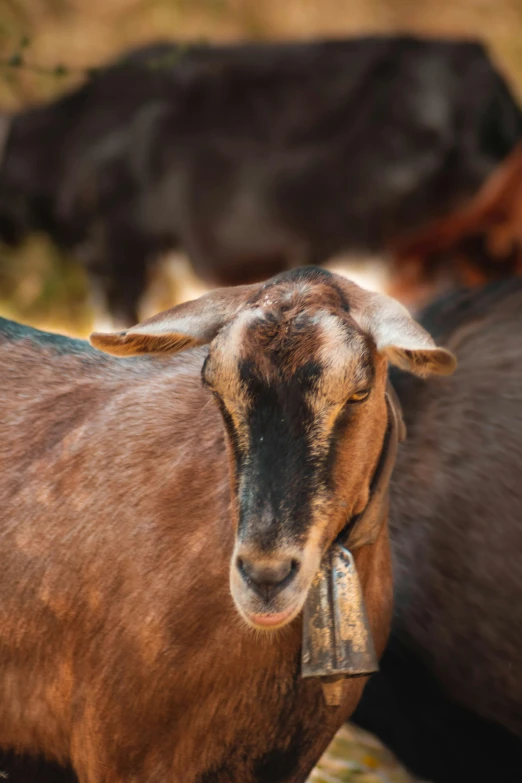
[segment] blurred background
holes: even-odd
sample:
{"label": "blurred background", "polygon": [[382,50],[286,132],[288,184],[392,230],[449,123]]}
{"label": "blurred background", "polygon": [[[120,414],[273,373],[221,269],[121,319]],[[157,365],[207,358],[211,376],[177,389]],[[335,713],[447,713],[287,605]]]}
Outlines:
{"label": "blurred background", "polygon": [[[518,97],[522,97],[522,3],[518,0],[283,0],[97,0],[2,0],[0,7],[0,108],[11,111],[54,97],[84,80],[89,71],[124,51],[150,41],[167,38],[195,41],[254,41],[401,32],[452,37],[478,37],[488,45],[493,60]],[[33,236],[15,250],[0,245],[0,314],[32,324],[85,336],[93,326],[93,316],[84,269],[54,247],[44,236]],[[162,269],[149,291],[146,306],[147,314],[170,304],[176,298],[198,294],[203,288],[179,256],[176,262],[176,276],[184,279],[184,287],[173,287],[168,265]],[[368,284],[379,285],[379,279],[369,275]]]}

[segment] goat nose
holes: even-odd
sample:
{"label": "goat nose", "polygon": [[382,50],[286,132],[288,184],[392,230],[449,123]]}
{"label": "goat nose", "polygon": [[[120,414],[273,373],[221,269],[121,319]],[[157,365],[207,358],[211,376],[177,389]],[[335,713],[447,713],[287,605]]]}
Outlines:
{"label": "goat nose", "polygon": [[295,559],[291,558],[287,558],[271,564],[257,564],[243,557],[237,557],[237,568],[243,579],[259,596],[266,600],[270,599],[293,580],[299,568],[299,562]]}

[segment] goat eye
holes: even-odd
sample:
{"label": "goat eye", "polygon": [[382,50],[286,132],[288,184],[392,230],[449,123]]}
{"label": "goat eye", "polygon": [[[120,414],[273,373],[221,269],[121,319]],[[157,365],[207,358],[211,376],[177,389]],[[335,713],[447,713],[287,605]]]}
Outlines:
{"label": "goat eye", "polygon": [[356,403],[364,401],[368,398],[370,393],[370,389],[366,389],[352,394],[347,400],[348,404]]}

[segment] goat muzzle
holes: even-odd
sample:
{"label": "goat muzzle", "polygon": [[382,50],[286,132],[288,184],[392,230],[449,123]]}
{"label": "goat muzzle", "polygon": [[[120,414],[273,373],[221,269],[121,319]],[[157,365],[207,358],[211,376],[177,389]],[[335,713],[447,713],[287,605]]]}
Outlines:
{"label": "goat muzzle", "polygon": [[398,443],[405,438],[405,430],[400,405],[392,387],[388,384],[386,395],[388,424],[380,459],[370,487],[370,498],[365,509],[348,522],[326,554],[309,590],[303,613],[302,676],[320,678],[326,703],[337,707],[341,701],[344,679],[369,675],[378,671],[378,663],[365,606],[363,592],[351,551],[375,542],[388,514],[389,483],[395,462]]}

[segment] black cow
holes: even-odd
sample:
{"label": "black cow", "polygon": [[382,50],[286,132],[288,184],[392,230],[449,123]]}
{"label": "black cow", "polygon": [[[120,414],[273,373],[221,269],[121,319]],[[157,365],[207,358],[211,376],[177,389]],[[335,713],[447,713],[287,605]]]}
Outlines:
{"label": "black cow", "polygon": [[93,286],[101,291],[114,318],[126,324],[138,321],[137,304],[151,263],[165,250],[180,246],[188,252],[196,272],[210,285],[246,282],[264,278],[293,265],[322,262],[343,251],[379,251],[397,237],[454,208],[473,193],[522,136],[522,116],[508,88],[479,42],[426,40],[403,36],[299,43],[230,45],[226,46],[159,44],[145,47],[115,62],[75,91],[53,102],[14,115],[0,168],[0,237],[13,244],[33,230],[46,231],[59,246],[72,250],[87,267]]}
{"label": "black cow", "polygon": [[[379,674],[370,680],[353,720],[385,742],[414,774],[433,783],[518,783],[522,780],[522,480],[522,280],[516,279],[490,285],[479,292],[456,293],[431,305],[420,320],[440,344],[445,344],[456,352],[461,366],[446,386],[416,381],[397,371],[393,378],[406,418],[408,437],[399,457],[392,482],[390,526],[394,559],[396,605],[392,632]],[[468,377],[465,385],[459,379],[460,372]]]}

